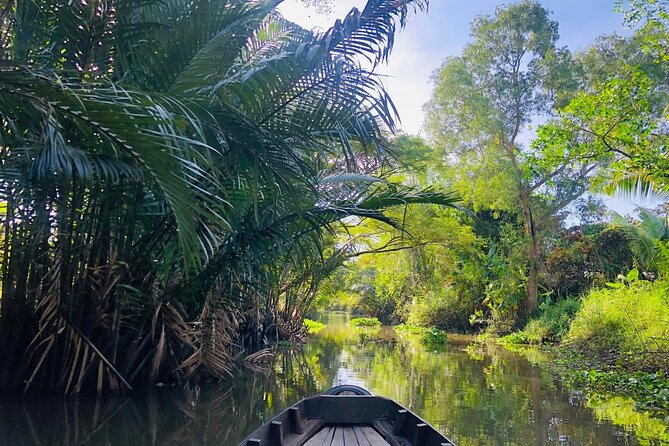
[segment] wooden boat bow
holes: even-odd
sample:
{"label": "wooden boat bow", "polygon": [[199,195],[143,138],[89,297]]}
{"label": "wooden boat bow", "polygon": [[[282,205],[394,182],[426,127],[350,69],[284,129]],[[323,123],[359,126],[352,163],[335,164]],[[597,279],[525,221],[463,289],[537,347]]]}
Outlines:
{"label": "wooden boat bow", "polygon": [[390,399],[372,395],[366,390],[360,387],[347,385],[334,387],[323,394],[304,399],[282,412],[262,426],[238,446],[428,446],[455,446],[452,442],[415,414]]}

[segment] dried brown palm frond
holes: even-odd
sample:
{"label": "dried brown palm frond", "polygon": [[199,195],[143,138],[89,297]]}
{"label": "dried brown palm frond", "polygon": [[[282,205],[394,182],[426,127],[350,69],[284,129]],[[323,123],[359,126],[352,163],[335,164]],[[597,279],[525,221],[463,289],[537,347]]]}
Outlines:
{"label": "dried brown palm frond", "polygon": [[306,342],[308,337],[308,333],[305,327],[301,322],[291,320],[286,322],[277,322],[280,340],[282,340],[300,343]]}
{"label": "dried brown palm frond", "polygon": [[267,348],[256,352],[249,355],[244,358],[244,364],[250,365],[251,364],[258,364],[272,362],[276,356],[273,349]]}
{"label": "dried brown palm frond", "polygon": [[162,293],[162,288],[157,285],[154,278],[153,292],[149,295],[127,286],[128,295],[124,295],[122,311],[124,315],[122,323],[125,335],[121,342],[124,347],[122,354],[123,369],[131,381],[141,381],[150,385],[160,381],[164,382],[173,380],[173,374],[182,357],[195,349],[193,341],[193,328],[184,318],[185,311],[179,302],[166,300]]}
{"label": "dried brown palm frond", "polygon": [[210,296],[202,311],[198,320],[195,324],[195,329],[193,333],[193,342],[196,350],[180,364],[179,369],[183,371],[187,378],[197,377],[201,379],[220,379],[232,376],[234,360],[238,355],[240,350],[237,344],[239,322],[237,309],[231,305],[226,308],[212,309],[213,300]]}
{"label": "dried brown palm frond", "polygon": [[61,306],[60,296],[53,288],[58,282],[54,281],[48,292],[42,296],[37,305],[40,316],[39,324],[40,328],[29,346],[28,367],[32,372],[25,382],[24,392],[28,390],[34,382],[35,377],[44,372],[42,367],[48,357],[65,351],[67,360],[63,364],[60,374],[61,380],[67,376],[64,387],[64,392],[68,394],[79,394],[86,380],[95,376],[97,392],[101,392],[107,382],[109,388],[132,390],[132,387],[107,357],[81,329],[67,317]]}

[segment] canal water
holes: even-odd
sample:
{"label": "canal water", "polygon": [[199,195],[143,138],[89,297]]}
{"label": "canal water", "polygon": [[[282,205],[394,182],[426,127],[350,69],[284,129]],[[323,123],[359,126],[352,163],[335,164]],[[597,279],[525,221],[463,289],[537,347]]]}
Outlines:
{"label": "canal water", "polygon": [[300,349],[282,349],[274,364],[243,369],[230,385],[183,390],[166,388],[119,398],[0,402],[0,445],[74,446],[79,445],[141,446],[174,445],[203,446],[235,446],[249,433],[279,411],[302,398],[325,390],[336,384],[356,384],[368,388],[372,393],[392,398],[416,412],[461,446],[480,445],[668,445],[664,424],[656,420],[635,420],[626,427],[607,420],[616,418],[605,413],[628,410],[626,401],[592,403],[577,393],[568,391],[550,375],[524,356],[491,346],[480,349],[467,348],[472,339],[453,335],[448,346],[437,351],[424,347],[417,338],[399,339],[391,328],[359,329],[348,326],[346,314],[328,314],[327,327]]}

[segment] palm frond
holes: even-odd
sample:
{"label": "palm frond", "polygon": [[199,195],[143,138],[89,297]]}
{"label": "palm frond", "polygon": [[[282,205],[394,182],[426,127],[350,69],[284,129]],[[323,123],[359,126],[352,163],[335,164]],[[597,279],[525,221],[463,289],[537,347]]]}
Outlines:
{"label": "palm frond", "polygon": [[334,26],[321,37],[321,42],[325,49],[348,58],[355,56],[364,56],[376,65],[380,62],[386,62],[392,50],[397,26],[404,27],[410,10],[417,11],[427,11],[429,0],[369,0],[362,12],[354,7],[343,21],[337,21]]}
{"label": "palm frond", "polygon": [[669,201],[669,191],[664,190],[662,186],[653,180],[652,176],[643,171],[620,170],[616,170],[611,172],[602,173],[598,179],[597,189],[608,195],[617,195],[622,199],[630,202],[639,199]]}
{"label": "palm frond", "polygon": [[12,0],[0,9],[0,200],[7,200],[7,215],[3,217],[4,255],[0,331],[6,340],[0,351],[8,366],[0,367],[0,387],[60,388],[75,393],[87,388],[115,390],[165,379],[221,377],[229,373],[241,342],[259,346],[258,329],[274,324],[293,328],[293,319],[306,309],[320,277],[332,271],[345,257],[345,251],[333,254],[331,234],[348,220],[375,219],[401,230],[403,225],[384,212],[392,207],[426,203],[456,206],[456,197],[434,190],[407,189],[368,174],[387,165],[386,134],[396,126],[397,112],[373,66],[389,58],[395,33],[412,9],[426,9],[428,0],[369,0],[363,11],[354,10],[325,33],[317,35],[285,20],[273,10],[280,0],[91,0],[74,4],[65,0]]}
{"label": "palm frond", "polygon": [[626,219],[618,214],[614,214],[614,222],[624,230],[637,261],[641,263],[643,267],[651,269],[657,267],[658,255],[658,243],[669,239],[669,221],[665,218],[658,217],[646,211],[641,211],[639,215],[641,219],[637,222],[630,222]]}
{"label": "palm frond", "polygon": [[[19,118],[12,110],[21,109],[26,118],[33,115],[36,126],[32,129],[33,141],[23,140],[23,144],[33,142],[33,147],[25,149],[35,153],[32,171],[38,182],[55,176],[86,178],[90,176],[109,177],[114,181],[123,176],[137,180],[143,177],[136,171],[139,166],[156,181],[168,201],[179,228],[179,235],[185,259],[190,266],[198,265],[215,241],[206,240],[208,234],[199,232],[198,223],[202,217],[226,225],[219,211],[227,206],[222,199],[201,187],[201,183],[216,184],[216,178],[195,161],[199,157],[206,157],[217,151],[205,143],[202,138],[195,139],[189,136],[201,134],[200,122],[182,103],[171,98],[151,95],[134,91],[102,86],[94,89],[83,89],[50,78],[46,75],[18,70],[0,70],[0,115],[12,123]],[[103,159],[117,160],[116,169]],[[84,142],[81,147],[72,146],[76,142]]]}
{"label": "palm frond", "polygon": [[144,88],[155,91],[185,92],[200,85],[215,74],[226,75],[241,52],[245,44],[265,17],[272,11],[274,2],[237,0],[223,2],[215,0],[201,0],[193,2],[171,0],[146,6],[121,19],[123,25],[134,30],[140,25],[144,27],[144,32],[133,32],[119,42],[119,50],[121,77],[130,80]]}

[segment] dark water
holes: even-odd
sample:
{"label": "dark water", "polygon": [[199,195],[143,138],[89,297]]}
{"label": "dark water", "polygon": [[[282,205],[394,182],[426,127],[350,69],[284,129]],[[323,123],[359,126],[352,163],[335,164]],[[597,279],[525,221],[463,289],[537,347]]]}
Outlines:
{"label": "dark water", "polygon": [[[460,445],[640,445],[669,444],[664,423],[633,414],[626,399],[585,402],[579,395],[566,391],[546,373],[517,354],[491,347],[481,351],[464,351],[469,339],[455,336],[443,352],[428,351],[416,340],[391,341],[396,336],[390,328],[366,334],[382,341],[359,343],[362,330],[348,327],[344,315],[331,314],[329,326],[299,351],[284,350],[274,366],[264,370],[243,370],[231,386],[192,390],[163,389],[129,398],[32,402],[0,401],[0,445],[86,445],[143,446],[152,445],[234,446],[264,421],[293,402],[341,383],[364,385],[374,393],[395,399],[425,418]],[[625,425],[616,425],[606,419]]]}

